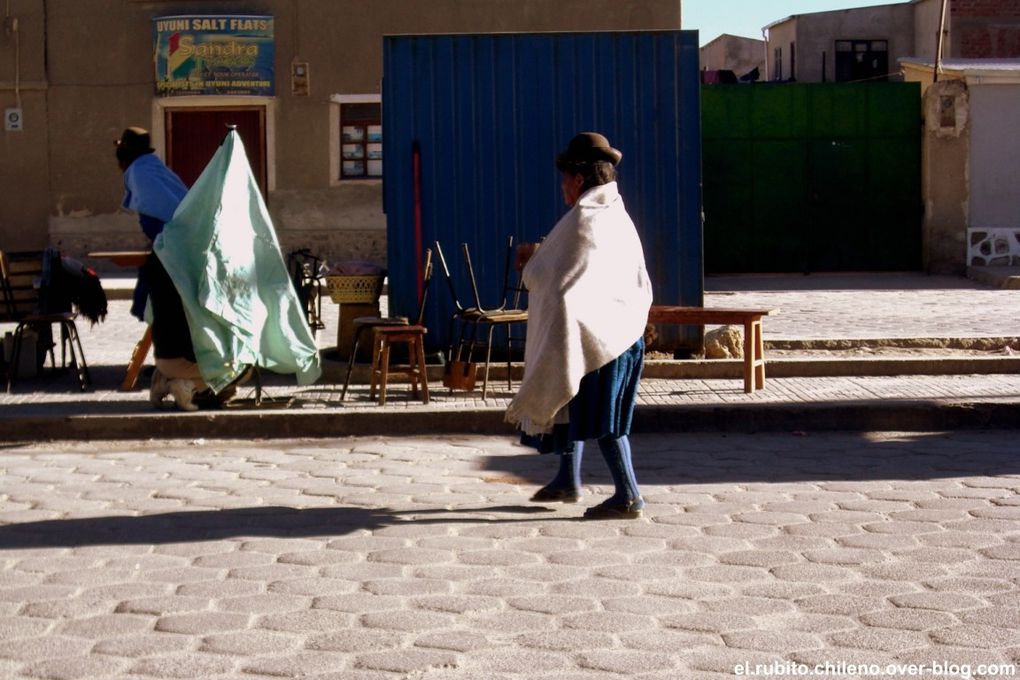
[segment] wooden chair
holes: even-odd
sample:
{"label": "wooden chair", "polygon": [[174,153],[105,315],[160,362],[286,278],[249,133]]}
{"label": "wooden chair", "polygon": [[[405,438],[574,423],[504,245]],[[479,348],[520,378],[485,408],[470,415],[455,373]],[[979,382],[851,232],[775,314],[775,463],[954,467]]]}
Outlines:
{"label": "wooden chair", "polygon": [[[397,339],[395,330],[390,330],[377,336],[373,333],[376,328],[424,328],[423,321],[429,286],[433,274],[432,249],[426,249],[423,266],[422,295],[419,301],[418,313],[413,327],[409,318],[403,316],[389,317],[357,317],[353,320],[354,330],[354,341],[350,354],[344,384],[341,395],[341,401],[345,400],[361,340],[362,333],[373,330],[372,356],[373,370],[372,378],[374,382],[376,363],[379,358],[377,343],[382,334],[391,336],[386,346],[393,342],[410,342],[405,339]],[[421,351],[421,371],[424,372],[424,350],[422,346]],[[409,344],[409,350],[415,349]],[[387,353],[387,366],[389,358]],[[385,392],[385,380],[383,390]],[[374,389],[372,395],[374,399]]]}
{"label": "wooden chair", "polygon": [[[492,308],[483,308],[468,245],[462,243],[462,252],[473,294],[474,306],[465,307],[458,299],[453,281],[439,243],[435,244],[437,255],[454,301],[455,311],[450,323],[450,337],[453,337],[453,327],[456,322],[460,322],[460,332],[455,351],[452,343],[448,353],[450,362],[461,361],[466,347],[468,364],[472,361],[475,351],[484,348],[486,352],[483,373],[482,400],[486,400],[493,334],[497,327],[505,328],[507,343],[507,380],[508,390],[512,389],[512,342],[523,342],[524,338],[513,338],[511,326],[528,322],[527,310],[519,308],[525,291],[520,281],[520,267],[524,265],[514,248],[512,235],[508,238],[505,258],[502,294],[499,306]],[[487,326],[486,340],[479,340],[479,326]],[[511,275],[511,270],[517,270],[516,281]]]}
{"label": "wooden chair", "polygon": [[[75,321],[77,314],[72,311],[42,311],[38,283],[43,277],[44,253],[40,251],[6,253],[0,250],[0,287],[3,295],[4,309],[2,320],[17,323],[13,338],[13,346],[8,370],[7,393],[11,392],[16,381],[26,330],[34,330],[50,356],[51,365],[56,368],[52,327],[56,323],[60,326],[61,368],[67,368],[68,353],[81,390],[87,390],[91,382]],[[55,258],[55,266],[61,266],[59,258]]]}

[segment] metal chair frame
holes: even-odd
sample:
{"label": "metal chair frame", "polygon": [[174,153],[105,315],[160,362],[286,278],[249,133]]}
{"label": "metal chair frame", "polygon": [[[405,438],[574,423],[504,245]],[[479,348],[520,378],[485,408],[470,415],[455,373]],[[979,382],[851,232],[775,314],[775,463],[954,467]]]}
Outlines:
{"label": "metal chair frame", "polygon": [[307,323],[312,331],[324,329],[325,325],[322,319],[321,304],[324,279],[319,272],[322,263],[322,259],[311,254],[310,249],[304,248],[288,253],[288,260],[291,279],[299,299],[303,305]]}
{"label": "metal chair frame", "polygon": [[[33,280],[36,275],[42,276],[43,260],[43,251],[8,253],[0,251],[0,280],[5,310],[4,320],[17,323],[13,338],[13,347],[7,373],[7,392],[11,393],[17,378],[25,330],[35,329],[39,338],[48,338],[51,365],[56,369],[52,325],[60,324],[61,368],[67,368],[68,353],[81,390],[86,391],[92,384],[80,339],[75,323],[77,313],[72,311],[62,312],[39,312],[40,294]],[[12,281],[12,277],[26,282],[15,285]]]}
{"label": "metal chair frame", "polygon": [[[482,304],[468,245],[462,243],[462,253],[472,290],[475,306],[465,308],[457,296],[455,285],[438,241],[434,245],[455,306],[455,311],[449,322],[449,338],[453,338],[454,325],[460,322],[460,331],[455,351],[452,343],[448,349],[448,361],[460,361],[465,353],[463,348],[467,347],[467,362],[471,363],[476,349],[485,348],[482,395],[483,401],[487,400],[487,392],[493,333],[499,325],[507,329],[507,389],[512,390],[512,342],[524,342],[524,338],[513,338],[512,324],[527,323],[527,310],[518,308],[524,290],[518,272],[518,282],[511,285],[511,270],[514,256],[513,237],[509,236],[507,242],[502,293],[502,299],[499,306],[494,308],[484,308]],[[486,341],[478,340],[479,325],[488,325]],[[466,335],[470,327],[470,338]]]}

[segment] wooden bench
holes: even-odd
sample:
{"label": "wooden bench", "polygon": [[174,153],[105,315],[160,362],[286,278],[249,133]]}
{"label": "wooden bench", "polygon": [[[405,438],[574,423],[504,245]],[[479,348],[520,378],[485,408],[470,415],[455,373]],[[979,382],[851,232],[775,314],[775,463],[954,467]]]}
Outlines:
{"label": "wooden bench", "polygon": [[744,329],[744,390],[747,394],[764,388],[765,372],[764,347],[762,329],[762,318],[779,310],[754,310],[658,305],[652,305],[647,321],[651,324],[683,324],[694,325],[717,324],[741,324]]}

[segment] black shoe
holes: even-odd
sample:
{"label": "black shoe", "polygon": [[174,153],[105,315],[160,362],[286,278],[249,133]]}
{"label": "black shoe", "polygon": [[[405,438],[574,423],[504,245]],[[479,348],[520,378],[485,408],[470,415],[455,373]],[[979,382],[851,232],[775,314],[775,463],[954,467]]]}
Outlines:
{"label": "black shoe", "polygon": [[[220,409],[226,407],[227,403],[233,399],[237,393],[238,386],[246,383],[254,376],[255,370],[254,366],[249,365],[236,377],[219,392],[215,393],[208,389],[201,393],[202,399],[196,401],[202,409]],[[196,395],[197,400],[200,395]]]}
{"label": "black shoe", "polygon": [[552,502],[577,503],[580,499],[580,492],[575,489],[564,487],[554,487],[547,485],[535,493],[530,500],[533,502]]}
{"label": "black shoe", "polygon": [[587,509],[582,516],[586,519],[597,520],[632,519],[636,519],[641,517],[645,504],[642,498],[639,497],[635,499],[622,501],[610,499],[598,505]]}
{"label": "black shoe", "polygon": [[192,398],[192,403],[202,410],[214,410],[222,407],[222,402],[217,395],[209,388],[195,393]]}

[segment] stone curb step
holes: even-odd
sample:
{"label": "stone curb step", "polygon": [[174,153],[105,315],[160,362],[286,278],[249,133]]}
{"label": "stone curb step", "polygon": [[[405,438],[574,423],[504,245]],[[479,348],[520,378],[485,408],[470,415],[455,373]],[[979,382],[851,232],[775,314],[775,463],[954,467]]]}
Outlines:
{"label": "stone curb step", "polygon": [[[1020,356],[1012,357],[1003,357],[869,358],[797,359],[789,358],[766,360],[766,377],[827,377],[919,375],[1012,374],[1020,373]],[[703,361],[646,362],[644,375],[650,378],[742,378],[744,367],[742,360],[707,360]]]}
{"label": "stone curb step", "polygon": [[966,273],[967,277],[980,283],[998,288],[1015,290],[1020,289],[1020,268],[1013,266],[968,266]]}
{"label": "stone curb step", "polygon": [[[193,413],[171,412],[147,413],[137,412],[109,415],[41,415],[0,418],[0,441],[209,438],[230,439],[326,438],[352,436],[407,436],[451,434],[514,435],[514,429],[504,421],[504,407],[435,409],[409,407],[397,413],[388,409],[242,410]],[[971,429],[1014,429],[1020,426],[1020,403],[990,401],[945,403],[906,400],[898,402],[837,402],[808,404],[698,405],[637,405],[634,432],[893,431],[933,431]]]}
{"label": "stone curb step", "polygon": [[[766,377],[827,377],[922,375],[965,375],[1020,374],[1020,355],[995,357],[950,357],[928,358],[923,357],[843,358],[771,359],[766,362]],[[743,379],[744,363],[739,359],[726,360],[649,360],[645,363],[643,377],[650,379]],[[346,373],[346,363],[324,360],[321,383],[342,384]],[[352,384],[367,384],[370,378],[368,365],[358,363],[352,373]],[[502,363],[492,363],[490,367],[489,382],[506,380],[507,366]],[[428,367],[429,381],[440,382],[445,368],[437,365]],[[515,363],[512,368],[513,380],[519,381],[523,372],[523,364]],[[481,385],[482,375],[479,366],[476,385]],[[399,382],[405,379],[396,373],[391,380]]]}
{"label": "stone curb step", "polygon": [[988,351],[997,351],[1009,346],[1020,352],[1020,337],[1015,336],[1001,337],[976,337],[909,337],[877,338],[815,339],[783,339],[765,340],[766,359],[770,350],[826,350],[833,351],[846,350],[891,348],[902,349],[938,349]]}

